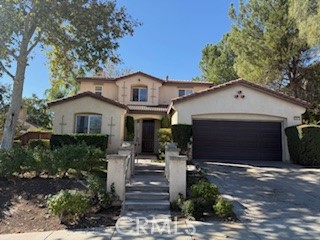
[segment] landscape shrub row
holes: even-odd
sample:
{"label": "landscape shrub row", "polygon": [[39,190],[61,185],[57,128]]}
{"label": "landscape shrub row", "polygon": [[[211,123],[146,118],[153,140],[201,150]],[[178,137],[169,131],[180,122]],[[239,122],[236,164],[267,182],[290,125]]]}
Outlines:
{"label": "landscape shrub row", "polygon": [[202,218],[205,212],[210,212],[214,211],[217,216],[223,219],[226,219],[232,216],[233,212],[232,209],[233,207],[231,202],[226,200],[221,197],[219,191],[218,187],[214,184],[205,181],[201,181],[197,183],[192,185],[190,189],[190,196],[188,199],[184,199],[180,193],[176,200],[171,203],[171,207],[176,210],[181,210],[184,216],[188,217],[192,217],[198,220]]}
{"label": "landscape shrub row", "polygon": [[297,125],[299,126],[294,126],[286,128],[285,130],[288,140],[288,146],[290,154],[291,160],[294,163],[306,166],[320,166],[320,126],[314,125]]}
{"label": "landscape shrub row", "polygon": [[106,193],[105,188],[105,179],[98,176],[94,174],[87,175],[86,182],[87,190],[62,190],[55,195],[51,195],[47,196],[47,202],[49,211],[54,215],[59,217],[61,223],[66,224],[72,224],[78,220],[93,209],[97,211],[101,210],[102,208],[107,209],[113,206],[114,201],[119,201],[118,197],[115,193],[114,184],[111,185],[111,191]]}
{"label": "landscape shrub row", "polygon": [[61,135],[57,134],[52,134],[50,142],[52,150],[53,149],[59,148],[65,145],[75,145],[80,144],[84,142],[86,145],[95,147],[101,149],[101,151],[105,152],[107,148],[108,142],[108,135],[98,134],[65,134]]}
{"label": "landscape shrub row", "polygon": [[41,147],[33,147],[35,148],[16,146],[8,151],[0,151],[0,176],[7,177],[16,174],[23,174],[32,172],[38,175],[41,173],[46,173],[50,175],[57,175],[64,176],[68,171],[72,170],[77,174],[81,174],[82,171],[90,172],[96,169],[106,168],[106,164],[103,158],[104,154],[101,150],[92,146],[88,146],[83,143],[76,145],[66,145],[52,150]]}
{"label": "landscape shrub row", "polygon": [[188,148],[188,142],[189,142],[192,135],[192,125],[184,124],[176,124],[178,125],[173,125],[171,126],[172,132],[172,136],[173,142],[177,143],[178,148],[180,148],[183,155],[184,154],[187,152]]}

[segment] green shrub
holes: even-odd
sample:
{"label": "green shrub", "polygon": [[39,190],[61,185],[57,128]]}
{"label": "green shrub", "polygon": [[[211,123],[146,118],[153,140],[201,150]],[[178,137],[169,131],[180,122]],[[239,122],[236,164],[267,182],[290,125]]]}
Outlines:
{"label": "green shrub", "polygon": [[190,199],[185,201],[184,202],[181,208],[182,213],[187,217],[193,217],[195,210],[194,202]]}
{"label": "green shrub", "polygon": [[170,205],[171,207],[171,209],[176,210],[180,210],[182,207],[185,200],[182,194],[180,193],[179,193],[177,198],[173,201],[172,201]]}
{"label": "green shrub", "polygon": [[285,130],[288,140],[288,146],[290,154],[291,160],[294,164],[295,163],[307,166],[320,166],[320,126],[314,125],[297,125],[299,126],[294,126],[286,128]]}
{"label": "green shrub", "polygon": [[171,123],[170,119],[168,115],[165,115],[161,120],[161,128],[170,128],[171,127]]}
{"label": "green shrub", "polygon": [[76,145],[80,144],[84,142],[85,144],[89,146],[93,146],[97,148],[99,148],[104,152],[106,151],[108,143],[108,135],[98,134],[71,134],[61,135],[53,134],[50,140],[51,148],[54,149],[61,147],[65,145]]}
{"label": "green shrub", "polygon": [[179,148],[180,148],[182,153],[186,153],[188,148],[188,143],[190,140],[191,135],[192,137],[192,127],[191,125],[183,124],[179,124],[175,125],[171,125],[173,142],[176,142],[178,147]]}
{"label": "green shrub", "polygon": [[232,210],[233,206],[231,202],[222,198],[219,198],[216,204],[212,206],[217,216],[219,216],[221,218],[225,219],[232,216],[233,211]]}
{"label": "green shrub", "polygon": [[205,201],[202,199],[191,199],[184,201],[181,208],[182,213],[187,217],[193,217],[197,220],[199,220],[203,215],[205,208]]}
{"label": "green shrub", "polygon": [[13,143],[13,147],[17,147],[18,145],[18,147],[22,145],[22,144],[21,140],[14,140]]}
{"label": "green shrub", "polygon": [[84,143],[76,145],[65,145],[52,151],[53,157],[53,161],[58,172],[63,175],[70,169],[75,169],[80,175],[82,171],[90,172],[97,169],[105,167],[105,163],[102,158],[104,153],[98,148],[92,146],[88,146]]}
{"label": "green shrub", "polygon": [[134,139],[134,118],[131,116],[127,116],[126,119],[126,124],[125,122],[126,128],[126,134],[125,141],[133,141]]}
{"label": "green shrub", "polygon": [[171,129],[169,128],[160,128],[157,133],[159,144],[159,157],[157,157],[161,160],[164,160],[165,156],[165,146],[166,142],[172,142],[172,136]]}
{"label": "green shrub", "polygon": [[50,140],[46,139],[31,139],[28,144],[29,147],[33,149],[34,148],[38,147],[46,149],[50,149]]}
{"label": "green shrub", "polygon": [[89,210],[90,206],[90,201],[88,197],[84,192],[76,190],[62,190],[57,194],[49,197],[47,201],[48,203],[48,207],[49,211],[53,213],[55,216],[59,216],[61,222],[65,222],[64,221],[63,219],[70,219],[74,221],[77,217],[81,217],[85,212]]}
{"label": "green shrub", "polygon": [[219,194],[219,190],[217,186],[211,183],[206,182],[202,181],[191,186],[191,197],[197,199],[203,199],[207,204],[208,205],[212,206],[216,201],[220,193]]}

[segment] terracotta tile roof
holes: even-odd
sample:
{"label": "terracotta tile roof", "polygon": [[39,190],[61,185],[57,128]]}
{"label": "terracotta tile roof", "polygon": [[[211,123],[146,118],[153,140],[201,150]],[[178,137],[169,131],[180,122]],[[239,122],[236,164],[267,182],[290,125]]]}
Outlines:
{"label": "terracotta tile roof", "polygon": [[173,104],[182,102],[190,100],[196,98],[200,96],[204,96],[208,94],[223,90],[229,87],[239,85],[248,87],[261,92],[272,96],[295,104],[304,107],[308,107],[310,104],[307,102],[298,98],[295,98],[279,92],[270,89],[266,87],[264,87],[254,83],[252,83],[243,79],[239,79],[231,81],[218,85],[212,87],[189,95],[176,98],[172,100],[172,103],[168,110],[168,112],[171,108]]}
{"label": "terracotta tile roof", "polygon": [[211,87],[215,85],[211,82],[205,81],[198,81],[182,80],[174,80],[168,79],[170,80],[165,80],[163,84],[164,85],[190,85],[197,86],[202,85],[200,86],[207,85],[209,87]]}
{"label": "terracotta tile roof", "polygon": [[156,113],[166,113],[168,109],[168,105],[149,106],[129,105],[128,105],[129,113],[151,113],[149,114]]}
{"label": "terracotta tile roof", "polygon": [[99,95],[92,92],[87,91],[87,92],[80,93],[72,96],[59,99],[49,102],[48,105],[49,107],[61,104],[78,99],[85,97],[91,97],[98,100],[117,106],[124,109],[128,109],[128,107],[127,106],[116,101]]}
{"label": "terracotta tile roof", "polygon": [[204,81],[199,81],[183,80],[163,79],[158,78],[148,74],[138,71],[139,72],[130,73],[116,78],[96,77],[82,77],[76,78],[77,83],[78,82],[85,81],[107,82],[114,82],[125,78],[130,77],[137,75],[141,75],[155,80],[163,84],[164,85],[179,85],[183,84],[192,85],[198,86],[196,85],[204,85],[213,86],[214,84],[210,82]]}

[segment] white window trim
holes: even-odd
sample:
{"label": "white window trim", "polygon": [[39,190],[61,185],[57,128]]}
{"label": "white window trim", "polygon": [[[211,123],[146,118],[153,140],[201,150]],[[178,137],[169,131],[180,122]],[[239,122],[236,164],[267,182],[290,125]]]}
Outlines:
{"label": "white window trim", "polygon": [[102,95],[102,89],[103,89],[102,85],[98,85],[100,86],[95,86],[95,93],[101,95]]}
{"label": "white window trim", "polygon": [[[90,126],[91,116],[101,116],[101,121],[100,132],[101,134],[102,126],[102,115],[100,114],[76,114],[75,123],[75,133],[79,133],[77,131],[77,118],[82,116],[86,116],[88,117],[88,121],[87,132],[85,133],[82,134],[91,134],[90,131]],[[98,132],[97,134],[99,134]]]}
{"label": "white window trim", "polygon": [[[193,93],[193,89],[178,89],[178,96],[180,97],[192,94]],[[180,96],[179,93],[180,91],[184,91],[184,94]],[[187,94],[186,92],[189,91],[191,92]]]}
{"label": "white window trim", "polygon": [[[131,96],[132,94],[131,99],[132,102],[148,102],[148,87],[146,86],[137,86],[135,87],[136,86],[132,87]],[[146,101],[141,101],[141,97],[140,90],[143,90],[141,89],[146,89],[147,92]],[[138,100],[136,101],[133,99],[133,91],[134,89],[138,89]]]}

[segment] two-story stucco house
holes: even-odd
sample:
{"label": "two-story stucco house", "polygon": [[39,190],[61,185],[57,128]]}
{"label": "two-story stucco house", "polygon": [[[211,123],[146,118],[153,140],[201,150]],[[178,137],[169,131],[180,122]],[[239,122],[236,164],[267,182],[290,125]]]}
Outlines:
{"label": "two-story stucco house", "polygon": [[307,103],[303,101],[240,79],[216,86],[208,82],[179,81],[159,78],[141,72],[137,72],[113,79],[102,77],[86,77],[76,79],[80,84],[80,89],[76,95],[50,102],[49,107],[54,113],[53,133],[58,134],[83,133],[100,133],[109,135],[108,153],[115,153],[123,141],[125,132],[125,116],[133,116],[135,125],[135,139],[138,153],[156,153],[158,148],[156,132],[160,127],[161,119],[168,113],[173,124],[193,124],[193,157],[201,159],[235,159],[278,160],[289,161],[290,157],[288,151],[284,128],[301,123],[301,116],[305,111]]}

